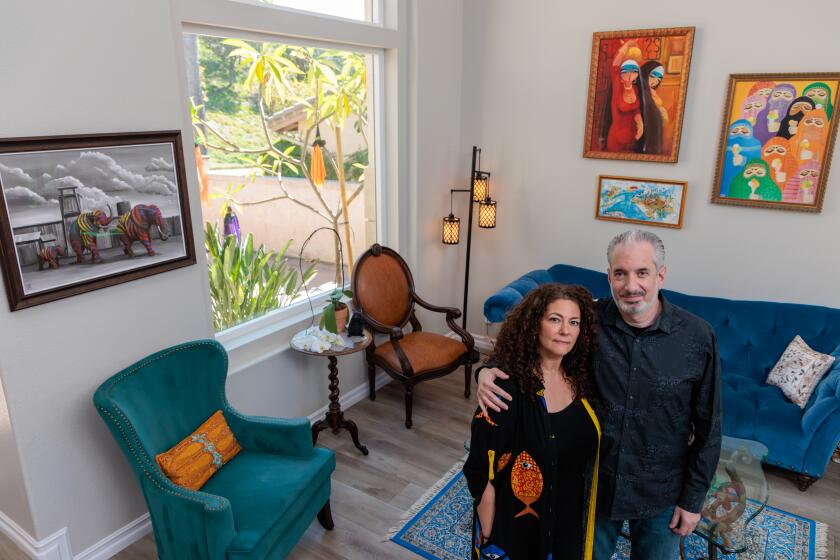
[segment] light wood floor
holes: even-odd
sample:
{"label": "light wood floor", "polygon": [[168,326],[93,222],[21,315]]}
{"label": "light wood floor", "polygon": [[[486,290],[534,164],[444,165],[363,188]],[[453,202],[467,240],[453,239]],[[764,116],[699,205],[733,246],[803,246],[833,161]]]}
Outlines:
{"label": "light wood floor", "polygon": [[[343,431],[336,436],[328,431],[321,432],[318,443],[336,451],[337,468],[333,476],[331,500],[335,529],[327,532],[316,522],[312,524],[290,556],[290,560],[413,559],[420,558],[392,542],[382,542],[382,535],[399,520],[400,516],[464,454],[463,443],[469,433],[469,422],[475,401],[463,399],[463,375],[459,372],[444,378],[421,384],[415,390],[414,427],[408,431],[403,426],[404,410],[402,388],[394,382],[380,390],[374,403],[365,399],[347,411],[347,416],[359,425],[361,442],[370,448],[370,456],[362,456],[352,445],[349,435]],[[840,560],[840,464],[830,463],[825,477],[804,493],[799,492],[795,484],[782,470],[766,469],[770,487],[770,505],[829,524],[829,560]],[[153,539],[148,535],[116,556],[120,560],[153,560],[156,556]],[[0,557],[4,560],[27,560],[4,536],[0,535]]]}

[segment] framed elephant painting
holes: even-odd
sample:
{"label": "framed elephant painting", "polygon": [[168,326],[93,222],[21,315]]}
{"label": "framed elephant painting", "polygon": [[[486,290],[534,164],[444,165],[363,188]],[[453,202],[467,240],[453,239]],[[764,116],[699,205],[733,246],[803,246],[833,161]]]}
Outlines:
{"label": "framed elephant painting", "polygon": [[812,212],[821,212],[837,129],[837,116],[834,112],[840,100],[840,73],[780,73],[776,74],[739,74],[730,76],[727,98],[724,111],[712,199],[713,203]]}
{"label": "framed elephant painting", "polygon": [[193,264],[195,259],[184,168],[183,150],[180,131],[5,139],[0,141],[0,258],[10,307],[13,311]]}

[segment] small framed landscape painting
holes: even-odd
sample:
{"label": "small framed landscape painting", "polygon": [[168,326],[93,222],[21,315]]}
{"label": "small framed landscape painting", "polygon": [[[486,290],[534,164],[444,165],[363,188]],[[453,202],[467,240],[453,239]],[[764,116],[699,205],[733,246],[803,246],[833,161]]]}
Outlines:
{"label": "small framed landscape painting", "polygon": [[13,311],[193,264],[195,260],[180,131],[5,139],[0,141],[0,259],[10,307]]}
{"label": "small framed landscape painting", "polygon": [[687,182],[612,176],[599,176],[598,183],[595,218],[600,219],[646,225],[678,228],[682,227],[684,206],[687,187]]}
{"label": "small framed landscape painting", "polygon": [[775,74],[735,74],[730,76],[724,112],[712,198],[712,203],[811,212],[821,212],[837,129],[837,120],[833,112],[840,99],[840,73],[779,73]]}
{"label": "small framed landscape painting", "polygon": [[593,33],[586,122],[583,157],[675,163],[678,158],[694,34],[694,27],[683,27],[602,32]]}

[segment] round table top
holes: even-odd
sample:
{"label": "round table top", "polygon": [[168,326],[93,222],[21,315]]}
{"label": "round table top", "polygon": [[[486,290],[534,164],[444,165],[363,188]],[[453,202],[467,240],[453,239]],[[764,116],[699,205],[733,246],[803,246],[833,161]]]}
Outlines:
{"label": "round table top", "polygon": [[290,346],[294,351],[309,355],[317,356],[336,357],[351,354],[362,350],[368,347],[374,339],[371,334],[366,328],[363,332],[363,339],[355,343],[353,347],[340,350],[328,350],[321,352],[299,349],[290,343]]}

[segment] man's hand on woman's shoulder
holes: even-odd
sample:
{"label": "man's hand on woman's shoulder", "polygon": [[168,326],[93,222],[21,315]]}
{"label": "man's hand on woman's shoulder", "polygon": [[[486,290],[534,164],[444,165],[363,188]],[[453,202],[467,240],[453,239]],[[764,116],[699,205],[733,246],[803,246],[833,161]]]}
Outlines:
{"label": "man's hand on woman's shoulder", "polygon": [[496,412],[509,409],[507,405],[502,399],[512,401],[512,396],[496,384],[496,379],[508,379],[509,375],[497,368],[484,367],[478,372],[477,402],[483,413],[488,414],[488,408]]}

